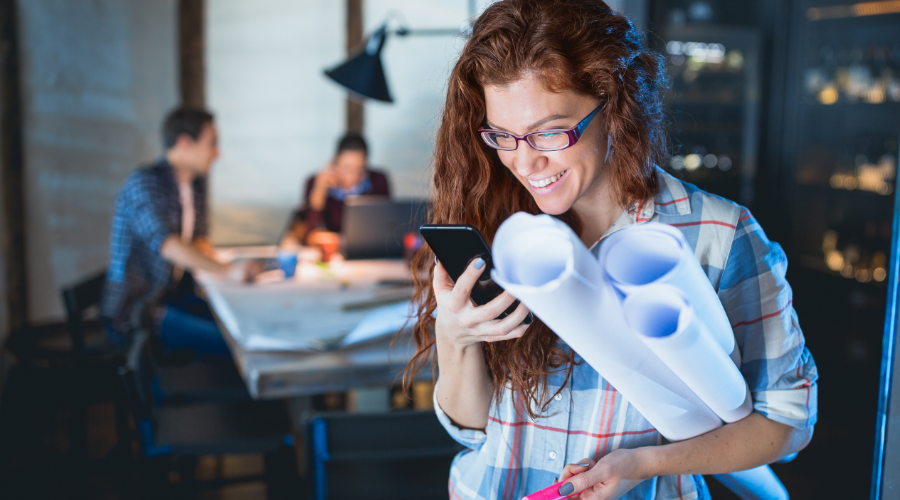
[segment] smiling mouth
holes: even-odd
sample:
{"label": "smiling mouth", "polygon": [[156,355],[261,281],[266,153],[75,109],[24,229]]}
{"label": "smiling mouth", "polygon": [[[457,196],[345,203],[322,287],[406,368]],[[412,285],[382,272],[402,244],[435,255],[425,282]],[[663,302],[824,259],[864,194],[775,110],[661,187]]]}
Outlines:
{"label": "smiling mouth", "polygon": [[554,183],[564,176],[568,170],[565,170],[553,176],[539,180],[535,181],[528,179],[529,184],[533,187],[540,188],[548,186]]}

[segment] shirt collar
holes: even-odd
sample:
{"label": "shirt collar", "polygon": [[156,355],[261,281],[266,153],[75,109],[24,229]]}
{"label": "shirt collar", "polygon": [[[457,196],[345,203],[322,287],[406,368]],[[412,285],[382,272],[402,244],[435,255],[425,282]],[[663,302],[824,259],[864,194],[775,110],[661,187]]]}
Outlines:
{"label": "shirt collar", "polygon": [[690,199],[682,182],[670,175],[661,168],[657,167],[657,173],[659,181],[659,191],[653,198],[637,202],[624,212],[623,216],[627,215],[631,223],[644,223],[650,221],[654,214],[669,215],[686,215],[691,213]]}
{"label": "shirt collar", "polygon": [[656,213],[666,215],[686,215],[691,213],[691,206],[689,196],[682,182],[658,167],[657,172],[660,183],[660,190],[657,194],[648,204],[652,207],[650,213]]}
{"label": "shirt collar", "polygon": [[164,183],[169,184],[173,186],[177,185],[177,181],[175,177],[175,173],[173,168],[167,160],[164,155],[159,159],[156,165],[156,170]]}
{"label": "shirt collar", "polygon": [[336,199],[341,200],[363,194],[371,189],[371,180],[368,174],[356,185],[349,188],[343,188],[335,187],[329,188],[329,196]]}
{"label": "shirt collar", "polygon": [[601,237],[601,241],[610,235],[629,226],[648,222],[652,219],[654,214],[669,215],[686,215],[691,213],[690,199],[682,182],[676,179],[657,166],[657,171],[659,182],[659,191],[653,198],[637,202],[624,211],[606,233]]}

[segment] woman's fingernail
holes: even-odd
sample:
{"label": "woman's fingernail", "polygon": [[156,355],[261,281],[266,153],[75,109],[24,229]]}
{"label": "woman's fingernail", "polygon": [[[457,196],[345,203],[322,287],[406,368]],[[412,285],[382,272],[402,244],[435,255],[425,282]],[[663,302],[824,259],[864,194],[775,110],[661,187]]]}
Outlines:
{"label": "woman's fingernail", "polygon": [[558,491],[559,495],[564,496],[570,495],[574,491],[574,487],[572,483],[571,482],[567,482],[558,489]]}
{"label": "woman's fingernail", "polygon": [[434,260],[435,265],[438,265],[439,263],[437,258],[435,255]]}
{"label": "woman's fingernail", "polygon": [[584,467],[590,466],[590,462],[583,462],[576,464],[576,465]]}
{"label": "woman's fingernail", "polygon": [[474,268],[477,270],[482,268],[483,266],[484,268],[485,261],[481,258],[479,257],[474,263]]}

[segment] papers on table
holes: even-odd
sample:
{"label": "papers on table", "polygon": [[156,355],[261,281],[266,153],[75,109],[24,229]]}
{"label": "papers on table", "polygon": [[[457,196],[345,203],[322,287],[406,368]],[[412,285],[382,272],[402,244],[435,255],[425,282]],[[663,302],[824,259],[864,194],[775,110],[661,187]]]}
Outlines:
{"label": "papers on table", "polygon": [[[601,248],[600,260],[595,259],[568,225],[548,215],[516,214],[502,224],[495,236],[492,251],[494,281],[513,294],[628,399],[669,441],[677,441],[694,437],[743,418],[752,413],[752,400],[746,383],[738,369],[740,357],[727,316],[714,290],[680,231],[664,224],[648,223],[626,228],[610,236]],[[786,498],[786,493],[767,465],[738,474],[726,475],[753,493],[745,498]]]}
{"label": "papers on table", "polygon": [[386,334],[397,332],[414,325],[416,321],[415,312],[411,303],[407,301],[387,306],[380,307],[369,312],[351,332],[341,340],[341,345],[351,345],[378,338]]}
{"label": "papers on table", "polygon": [[355,261],[351,262],[337,262],[330,266],[320,266],[310,263],[301,263],[293,279],[274,280],[271,276],[264,281],[246,285],[234,284],[205,275],[201,276],[208,301],[224,326],[235,341],[248,351],[286,351],[327,350],[395,334],[407,325],[411,327],[415,321],[409,319],[409,292],[379,285],[381,281],[402,279],[408,276],[408,267],[401,261]]}

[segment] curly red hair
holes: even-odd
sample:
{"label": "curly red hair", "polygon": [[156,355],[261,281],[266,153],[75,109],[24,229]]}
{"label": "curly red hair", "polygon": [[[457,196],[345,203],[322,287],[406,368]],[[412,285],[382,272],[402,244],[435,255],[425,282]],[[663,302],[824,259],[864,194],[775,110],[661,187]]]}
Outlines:
{"label": "curly red hair", "polygon": [[[655,194],[658,184],[656,165],[662,164],[667,153],[661,95],[666,85],[663,57],[643,46],[642,37],[630,21],[600,1],[556,0],[505,0],[492,4],[474,23],[472,33],[450,75],[445,106],[435,146],[431,222],[438,224],[469,224],[479,229],[490,243],[500,224],[514,212],[541,213],[531,194],[508,171],[494,151],[483,144],[477,130],[485,121],[484,86],[507,85],[529,74],[536,75],[549,91],[571,90],[606,103],[597,119],[604,120],[608,130],[609,152],[606,162],[610,169],[613,192],[622,206],[628,207]],[[495,401],[506,386],[523,393],[529,415],[536,418],[549,400],[547,375],[565,369],[564,388],[570,379],[575,356],[558,347],[557,336],[538,320],[519,339],[481,344],[492,379]],[[431,283],[433,276],[433,252],[426,246],[413,258],[418,318],[413,334],[418,350],[403,374],[406,383],[436,357],[434,331],[436,302]],[[578,217],[571,210],[559,216],[578,233],[582,232]]]}

